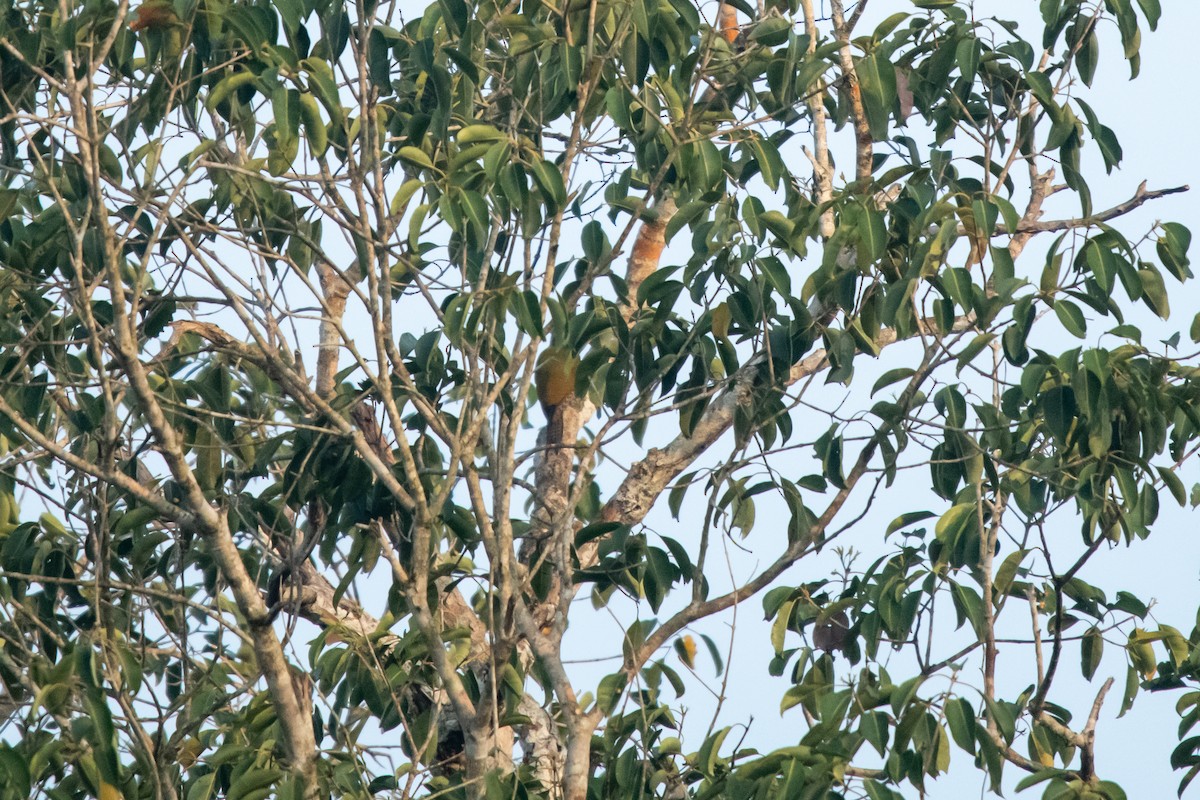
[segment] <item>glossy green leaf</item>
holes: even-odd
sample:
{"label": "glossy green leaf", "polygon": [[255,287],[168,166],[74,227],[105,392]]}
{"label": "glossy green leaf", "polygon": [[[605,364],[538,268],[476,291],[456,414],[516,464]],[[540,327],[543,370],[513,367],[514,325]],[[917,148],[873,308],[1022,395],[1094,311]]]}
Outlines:
{"label": "glossy green leaf", "polygon": [[1085,679],[1090,681],[1094,675],[1100,663],[1103,653],[1104,642],[1102,632],[1094,626],[1085,631],[1081,644],[1081,671]]}
{"label": "glossy green leaf", "polygon": [[895,69],[890,60],[879,51],[856,61],[855,65],[860,84],[863,105],[873,138],[878,141],[885,140],[888,136],[889,118],[898,102]]}
{"label": "glossy green leaf", "polygon": [[969,753],[974,754],[976,749],[974,732],[976,715],[974,710],[965,698],[954,698],[946,701],[944,709],[946,721],[955,742],[960,748]]}
{"label": "glossy green leaf", "polygon": [[1080,308],[1069,300],[1059,299],[1054,303],[1054,310],[1059,320],[1067,331],[1078,338],[1085,338],[1087,329],[1086,320]]}

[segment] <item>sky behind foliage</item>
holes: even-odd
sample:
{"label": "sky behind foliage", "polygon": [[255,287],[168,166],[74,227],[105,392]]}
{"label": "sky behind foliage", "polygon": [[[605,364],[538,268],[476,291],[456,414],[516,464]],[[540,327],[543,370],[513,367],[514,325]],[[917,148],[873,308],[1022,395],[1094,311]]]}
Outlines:
{"label": "sky behind foliage", "polygon": [[[1078,87],[1100,117],[1116,131],[1125,154],[1120,169],[1105,177],[1099,154],[1085,149],[1083,167],[1097,209],[1126,201],[1144,179],[1151,190],[1190,184],[1193,191],[1148,204],[1124,217],[1117,227],[1136,239],[1157,220],[1173,220],[1200,230],[1200,155],[1197,150],[1200,53],[1193,36],[1200,27],[1200,4],[1189,0],[1163,0],[1163,18],[1158,30],[1143,37],[1141,74],[1132,82],[1123,58],[1101,58],[1093,90]],[[1167,758],[1177,743],[1176,693],[1140,694],[1132,710],[1117,720],[1126,661],[1115,639],[1092,683],[1080,677],[1076,651],[1058,681],[1071,688],[1070,706],[1086,709],[1106,676],[1114,675],[1118,682],[1101,716],[1097,732],[1102,777],[1119,782],[1132,797],[1174,797],[1182,773],[1172,771]],[[1102,587],[1116,583],[1144,599],[1158,601],[1151,614],[1187,630],[1200,602],[1200,512],[1165,501],[1152,537],[1127,550],[1123,545],[1089,567],[1088,581]],[[738,610],[733,647],[727,652],[733,618],[727,615],[703,627],[732,658],[719,725],[752,722],[744,744],[764,751],[796,741],[804,724],[798,708],[779,714],[779,702],[789,683],[766,674],[772,649],[758,596]],[[854,565],[861,572],[883,551],[881,535],[895,515],[911,507],[911,491],[928,490],[928,470],[911,470],[891,490],[882,492],[852,544],[865,552]],[[580,675],[592,669],[597,682],[616,661],[585,662],[606,655],[618,656],[622,622],[629,618],[614,610],[604,634],[591,627],[577,626],[569,632],[578,650]],[[1195,282],[1173,290],[1171,319],[1164,323],[1144,309],[1134,310],[1129,321],[1143,328],[1146,343],[1156,343],[1174,330],[1185,329],[1200,306]],[[928,785],[930,800],[980,796],[987,782],[965,753],[954,750],[950,775]],[[997,16],[1018,21],[1026,37],[1041,24],[1036,0],[978,0],[977,17]],[[709,726],[716,704],[715,697],[694,686],[679,702],[685,710],[685,731],[697,740]],[[769,559],[769,549],[756,555],[752,541],[727,546],[731,574],[744,578]],[[1000,690],[1015,696],[1031,679],[1029,651],[1009,649],[1008,685]],[[689,530],[699,527],[699,510],[689,517],[686,507],[678,523],[663,509],[648,523],[662,534],[687,539]],[[839,567],[836,555],[827,552],[819,565],[806,559],[783,578],[785,584],[816,580]],[[880,19],[910,6],[907,0],[874,0],[859,29],[867,34]],[[1078,216],[1078,199],[1070,192],[1048,201],[1046,218]],[[722,681],[701,658],[696,669],[714,691],[722,691]],[[1101,33],[1102,49],[1120,49],[1115,24]],[[1200,481],[1200,471],[1192,461],[1180,475],[1188,487]],[[864,362],[854,390],[865,394],[873,381]],[[840,169],[853,171],[853,152],[836,153]],[[1006,774],[1006,795],[1024,774],[1009,769]],[[1060,535],[1079,540],[1078,527],[1065,523]],[[904,360],[898,348],[884,351],[881,361]],[[1196,347],[1186,340],[1180,343],[1179,355],[1190,355]],[[1052,239],[1046,235],[1029,247],[1043,251]],[[1042,785],[1023,792],[1022,797],[1040,797]],[[765,510],[759,514],[761,528],[770,528]],[[979,676],[963,672],[963,679],[977,685]],[[1030,253],[1027,267],[1038,265],[1040,256]],[[1074,345],[1064,332],[1060,350]],[[596,643],[608,641],[613,647],[597,649]],[[920,131],[908,131],[920,141]]]}

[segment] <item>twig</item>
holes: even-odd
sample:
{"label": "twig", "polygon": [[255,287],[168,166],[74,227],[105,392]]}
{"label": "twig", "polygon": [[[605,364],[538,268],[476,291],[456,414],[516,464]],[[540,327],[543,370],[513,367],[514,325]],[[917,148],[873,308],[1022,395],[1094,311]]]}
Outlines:
{"label": "twig", "polygon": [[[1087,217],[1053,220],[1043,222],[1031,221],[1019,223],[1016,233],[1037,233],[1067,230],[1090,226],[1122,216],[1149,201],[1165,196],[1189,191],[1190,187],[1186,185],[1160,190],[1147,190],[1145,180],[1139,186],[1132,198],[1108,209],[1098,212]],[[996,234],[1002,235],[1010,233],[1004,225],[997,225]]]}

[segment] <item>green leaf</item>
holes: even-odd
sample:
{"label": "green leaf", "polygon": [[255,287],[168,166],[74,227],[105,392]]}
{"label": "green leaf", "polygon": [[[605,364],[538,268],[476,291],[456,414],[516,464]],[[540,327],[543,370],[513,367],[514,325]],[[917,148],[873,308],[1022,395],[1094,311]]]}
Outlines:
{"label": "green leaf", "polygon": [[763,18],[752,27],[749,34],[750,40],[765,47],[776,47],[786,42],[792,27],[792,23],[782,17],[771,15]]}
{"label": "green leaf", "polygon": [[988,718],[995,721],[1004,740],[1011,743],[1016,735],[1017,708],[1013,704],[1000,700],[994,701],[984,697]]}
{"label": "green leaf", "polygon": [[657,625],[657,619],[637,619],[626,631],[623,641],[623,654],[627,660],[631,659],[634,653],[645,644],[646,639]]}
{"label": "green leaf", "polygon": [[823,474],[833,486],[840,489],[845,487],[842,463],[842,436],[834,436],[829,441],[822,458],[823,468]]}
{"label": "green leaf", "polygon": [[227,800],[248,800],[262,798],[264,790],[272,786],[283,777],[283,770],[271,768],[265,769],[258,766],[252,766],[232,781],[229,785],[229,790],[226,794]]}
{"label": "green leaf", "polygon": [[532,175],[546,202],[548,213],[555,214],[566,202],[566,191],[561,172],[556,166],[544,160],[534,160],[530,166]]}
{"label": "green leaf", "polygon": [[1141,8],[1151,31],[1155,31],[1162,14],[1160,0],[1138,0],[1138,4]]}
{"label": "green leaf", "polygon": [[898,104],[898,99],[894,64],[880,51],[876,51],[869,56],[859,59],[855,63],[865,112],[872,136],[877,141],[885,141],[888,137],[888,121],[893,110]]}
{"label": "green leaf", "polygon": [[427,154],[419,148],[412,146],[400,147],[396,154],[403,160],[422,168],[431,169],[435,168],[433,162]]}
{"label": "green leaf", "polygon": [[1054,303],[1054,310],[1059,320],[1068,332],[1079,338],[1086,338],[1086,321],[1080,308],[1069,300],[1059,299]]}
{"label": "green leaf", "polygon": [[1197,763],[1191,767],[1180,782],[1177,789],[1177,796],[1182,797],[1186,789],[1198,774],[1200,774],[1200,763]]}
{"label": "green leaf", "polygon": [[197,426],[192,444],[192,448],[195,458],[195,474],[197,482],[206,491],[214,491],[220,480],[223,462],[223,449],[220,442],[207,424],[202,423]]}
{"label": "green leaf", "polygon": [[783,603],[776,612],[770,633],[770,640],[776,655],[783,654],[786,634],[795,602],[793,599]]}
{"label": "green leaf", "polygon": [[600,221],[592,220],[585,225],[581,233],[581,242],[584,255],[592,264],[598,264],[603,257],[612,249]]}
{"label": "green leaf", "polygon": [[958,43],[955,50],[955,59],[959,67],[961,75],[973,80],[978,72],[982,50],[980,41],[971,35],[961,39]]}
{"label": "green leaf", "polygon": [[1048,109],[1056,109],[1057,105],[1054,100],[1054,88],[1049,78],[1044,72],[1032,71],[1026,75],[1026,79],[1029,86],[1036,99],[1044,106]]}
{"label": "green leaf", "polygon": [[335,126],[343,126],[345,114],[331,67],[328,63],[318,58],[308,58],[299,63],[307,76],[309,88],[325,108]]}
{"label": "green leaf", "polygon": [[915,369],[908,367],[899,367],[886,372],[875,382],[870,393],[872,397],[881,389],[887,386],[909,378],[916,374]]}
{"label": "green leaf", "polygon": [[768,256],[759,260],[758,265],[767,277],[770,284],[783,298],[791,297],[792,291],[791,278],[786,267],[779,259],[772,256]]}
{"label": "green leaf", "polygon": [[976,335],[960,353],[957,360],[956,371],[956,375],[961,373],[964,368],[973,361],[976,356],[984,349],[996,338],[996,334],[989,332]]}
{"label": "green leaf", "polygon": [[1076,66],[1080,77],[1086,86],[1091,87],[1094,79],[1099,58],[1099,40],[1094,30],[1091,30],[1078,47],[1075,60]]}
{"label": "green leaf", "polygon": [[674,519],[678,520],[683,501],[691,485],[691,480],[695,473],[688,473],[673,486],[668,497],[668,508]]}
{"label": "green leaf", "polygon": [[1081,671],[1086,680],[1090,681],[1094,675],[1102,658],[1104,642],[1101,631],[1093,625],[1084,634],[1081,645]]}
{"label": "green leaf", "polygon": [[294,31],[300,26],[301,22],[306,15],[303,4],[298,0],[272,0],[272,3],[279,12],[281,19],[288,31]]}
{"label": "green leaf", "polygon": [[715,145],[709,139],[702,139],[692,145],[692,156],[689,160],[690,164],[689,177],[693,188],[701,192],[706,192],[715,187],[724,177],[723,160]]}
{"label": "green leaf", "polygon": [[880,756],[886,755],[889,727],[887,715],[882,712],[867,712],[863,713],[858,732],[876,749]]}
{"label": "green leaf", "polygon": [[976,747],[974,734],[976,717],[974,710],[965,698],[954,698],[946,701],[944,708],[945,717],[952,736],[956,744],[965,751],[974,755]]}
{"label": "green leaf", "polygon": [[1187,502],[1187,492],[1183,482],[1174,470],[1166,467],[1160,466],[1156,468],[1159,475],[1177,503],[1182,507],[1186,506]]}
{"label": "green leaf", "polygon": [[777,237],[785,242],[789,241],[792,236],[794,228],[794,224],[780,212],[775,210],[769,210],[759,216],[759,219],[768,230]]}
{"label": "green leaf", "polygon": [[468,223],[466,240],[477,248],[483,248],[487,242],[491,225],[489,210],[486,202],[480,194],[473,190],[463,190],[460,194],[460,206]]}
{"label": "green leaf", "polygon": [[1071,387],[1054,387],[1044,392],[1040,401],[1047,427],[1059,440],[1065,442],[1070,433],[1078,413],[1078,409],[1074,393]]}
{"label": "green leaf", "polygon": [[1177,668],[1181,666],[1188,660],[1190,652],[1190,646],[1188,641],[1177,628],[1167,625],[1159,625],[1159,632]]}
{"label": "green leaf", "polygon": [[916,523],[936,516],[933,512],[925,511],[915,511],[903,514],[894,519],[889,525],[885,533],[886,536]]}
{"label": "green leaf", "polygon": [[917,675],[894,688],[891,694],[890,703],[893,713],[898,717],[913,703],[919,690],[925,679],[922,675]]}
{"label": "green leaf", "polygon": [[200,776],[193,782],[188,790],[187,800],[205,800],[217,796],[214,786],[218,773],[214,771]]}
{"label": "green leaf", "polygon": [[686,690],[686,686],[678,673],[663,661],[659,661],[656,666],[660,669],[671,685],[676,698],[683,696]]}
{"label": "green leaf", "polygon": [[539,295],[531,290],[525,290],[514,295],[511,306],[518,321],[519,328],[534,337],[540,339],[545,337]]}
{"label": "green leaf", "polygon": [[1151,642],[1155,637],[1149,635],[1143,630],[1139,628],[1134,628],[1127,641],[1126,648],[1133,669],[1148,679],[1154,676],[1157,671],[1157,662]]}
{"label": "green leaf", "polygon": [[1106,126],[1100,124],[1091,132],[1100,149],[1107,173],[1111,174],[1113,168],[1119,165],[1123,157],[1123,151],[1114,131]]}
{"label": "green leaf", "polygon": [[1161,273],[1157,269],[1149,268],[1144,268],[1136,271],[1142,283],[1144,299],[1148,307],[1164,320],[1169,318],[1170,312],[1168,297]]}
{"label": "green leaf", "polygon": [[624,691],[627,681],[624,671],[606,675],[599,683],[596,694],[596,705],[604,714],[609,714],[614,710]]}
{"label": "green leaf", "polygon": [[1006,328],[1001,338],[1002,346],[1006,358],[1013,364],[1017,366],[1023,365],[1028,358],[1027,339],[1035,318],[1034,310],[1031,303],[1027,304],[1021,302],[1029,298],[1023,298],[1017,304],[1013,311],[1014,322]]}
{"label": "green leaf", "polygon": [[989,195],[988,202],[998,208],[1001,219],[1003,219],[1005,227],[1005,231],[1010,235],[1017,230],[1020,224],[1021,216],[1010,201],[998,195]]}
{"label": "green leaf", "polygon": [[1015,787],[1018,793],[1045,781],[1055,778],[1059,778],[1072,775],[1068,771],[1055,768],[1049,768],[1040,770],[1025,777]]}
{"label": "green leaf", "polygon": [[705,217],[712,207],[711,203],[700,201],[693,201],[684,204],[676,212],[669,221],[664,232],[664,240],[669,243],[680,230]]}
{"label": "green leaf", "polygon": [[508,139],[507,135],[491,125],[485,124],[471,124],[459,129],[456,135],[456,141],[463,146],[484,142],[493,142]]}
{"label": "green leaf", "polygon": [[714,664],[717,677],[723,673],[724,665],[722,655],[713,639],[709,636],[705,634],[699,634],[700,638],[705,643]]}
{"label": "green leaf", "polygon": [[982,598],[972,588],[954,581],[951,585],[952,598],[958,617],[958,627],[965,621],[969,622],[977,636],[983,637],[986,622]]}
{"label": "green leaf", "polygon": [[11,792],[11,797],[31,797],[31,777],[26,757],[22,756],[8,744],[0,744],[0,771],[4,776],[4,784]]}
{"label": "green leaf", "polygon": [[864,266],[876,263],[885,254],[888,243],[888,236],[883,214],[873,208],[865,208],[858,227],[862,245],[858,253],[859,266]]}
{"label": "green leaf", "polygon": [[872,34],[872,38],[875,42],[879,42],[883,40],[902,23],[908,20],[911,16],[906,12],[897,12],[888,17],[876,27]]}
{"label": "green leaf", "polygon": [[1132,706],[1140,687],[1140,676],[1138,670],[1131,665],[1127,670],[1126,680],[1121,707],[1118,714],[1118,718],[1122,717]]}
{"label": "green leaf", "polygon": [[1178,223],[1169,222],[1160,224],[1162,232],[1156,243],[1156,250],[1163,264],[1173,276],[1182,281],[1191,277],[1187,252],[1190,246],[1191,234],[1188,228]]}
{"label": "green leaf", "polygon": [[1199,763],[1196,758],[1197,750],[1200,749],[1200,736],[1186,738],[1175,748],[1170,757],[1170,764],[1173,769],[1179,769]]}
{"label": "green leaf", "polygon": [[706,739],[698,752],[695,765],[702,775],[710,778],[716,776],[716,763],[719,757],[719,751],[721,746],[731,730],[729,726],[717,731]]}
{"label": "green leaf", "polygon": [[948,547],[952,547],[962,533],[975,526],[976,516],[976,505],[971,502],[954,505],[941,516],[935,526],[936,538]]}
{"label": "green leaf", "polygon": [[782,176],[787,175],[787,169],[776,145],[769,139],[757,135],[748,139],[745,144],[751,149],[755,156],[754,162],[767,186],[773,191],[777,190]]}
{"label": "green leaf", "polygon": [[424,182],[417,178],[413,178],[403,183],[394,196],[390,204],[389,209],[393,214],[399,215],[406,209],[411,199],[417,192],[423,188]]}
{"label": "green leaf", "polygon": [[994,601],[998,606],[1002,597],[1007,594],[1025,557],[1030,552],[1026,549],[1018,549],[1007,556],[996,571],[993,581]]}
{"label": "green leaf", "polygon": [[276,87],[272,94],[272,106],[274,117],[276,138],[281,141],[289,141],[298,138],[300,118],[300,96],[298,91],[281,85]]}
{"label": "green leaf", "polygon": [[972,279],[969,271],[962,268],[951,268],[943,271],[941,278],[945,290],[955,302],[966,311],[971,311],[974,307],[974,288]]}
{"label": "green leaf", "polygon": [[938,725],[936,729],[936,741],[935,746],[934,769],[933,774],[938,774],[948,772],[951,761],[951,754],[950,741],[944,726]]}
{"label": "green leaf", "polygon": [[252,85],[257,81],[255,73],[248,71],[237,72],[227,76],[218,81],[209,92],[205,100],[205,107],[210,111],[215,111],[225,102],[231,98],[234,94],[244,87]]}

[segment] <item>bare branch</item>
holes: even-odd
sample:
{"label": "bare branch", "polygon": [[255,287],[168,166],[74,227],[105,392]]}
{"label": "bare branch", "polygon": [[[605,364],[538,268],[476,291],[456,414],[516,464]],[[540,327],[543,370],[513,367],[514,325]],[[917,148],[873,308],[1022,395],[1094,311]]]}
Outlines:
{"label": "bare branch", "polygon": [[[1148,201],[1170,195],[1189,191],[1190,187],[1186,185],[1160,190],[1146,190],[1146,182],[1141,182],[1133,197],[1113,207],[1100,211],[1087,217],[1055,220],[1036,221],[1036,216],[1024,218],[1017,228],[1017,235],[1067,230],[1088,227],[1120,217],[1139,207]],[[997,235],[1004,235],[1009,232],[1002,224],[996,227]]]}

